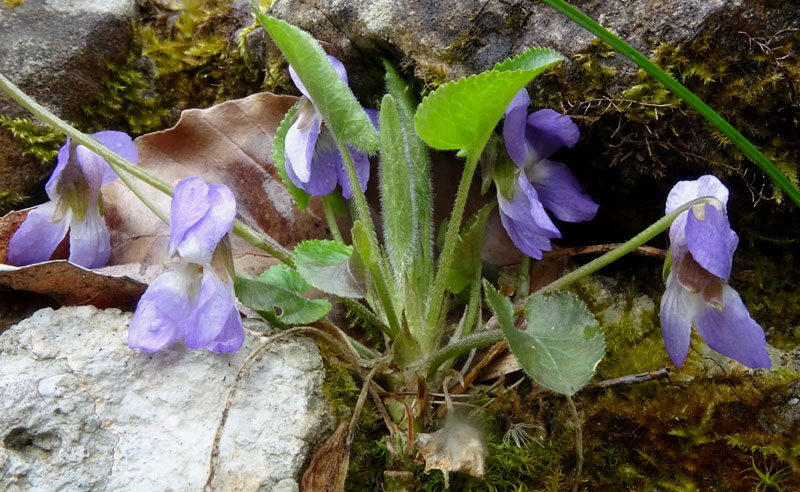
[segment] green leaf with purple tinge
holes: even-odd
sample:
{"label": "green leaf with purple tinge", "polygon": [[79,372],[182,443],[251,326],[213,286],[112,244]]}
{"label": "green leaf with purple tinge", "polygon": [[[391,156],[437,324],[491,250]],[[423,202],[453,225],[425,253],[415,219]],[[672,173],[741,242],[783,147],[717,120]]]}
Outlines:
{"label": "green leaf with purple tinge", "polygon": [[582,301],[569,292],[559,291],[548,295],[536,294],[529,296],[526,308],[527,325],[524,331],[517,330],[513,321],[513,307],[509,299],[505,297],[488,282],[484,281],[487,300],[495,313],[512,352],[528,375],[538,383],[560,394],[572,395],[586,385],[593,375],[597,365],[605,353],[604,335],[595,318]]}

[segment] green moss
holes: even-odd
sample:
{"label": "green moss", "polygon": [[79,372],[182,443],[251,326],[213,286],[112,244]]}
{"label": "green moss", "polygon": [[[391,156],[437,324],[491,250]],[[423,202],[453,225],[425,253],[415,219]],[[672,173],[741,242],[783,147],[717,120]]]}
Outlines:
{"label": "green moss", "polygon": [[234,28],[229,2],[222,0],[187,0],[177,14],[151,3],[142,15],[141,24],[134,29],[134,38],[129,55],[122,63],[109,67],[108,80],[96,102],[84,108],[85,120],[81,125],[91,130],[98,130],[113,127],[135,134],[147,133],[174,124],[182,109],[210,106],[225,100],[242,97],[257,90],[262,86],[260,70],[249,62],[242,38],[237,46],[229,46],[228,39]]}
{"label": "green moss", "polygon": [[415,65],[414,72],[415,77],[421,81],[423,85],[420,97],[423,97],[434,90],[441,85],[445,83],[449,80],[443,67],[438,65],[428,64],[420,62]]}
{"label": "green moss", "polygon": [[11,211],[15,209],[24,203],[28,198],[28,197],[21,194],[10,191],[0,191],[0,217]]}
{"label": "green moss", "polygon": [[46,126],[40,125],[27,118],[11,118],[4,116],[0,116],[0,127],[10,131],[14,138],[21,142],[23,149],[23,155],[27,155],[33,157],[44,165],[50,165],[55,160],[59,148],[65,143],[65,137],[61,134]]}
{"label": "green moss", "polygon": [[458,37],[449,45],[443,50],[436,52],[437,56],[447,63],[463,61],[465,57],[474,52],[481,47],[485,45],[485,41],[481,40],[478,36],[478,30],[473,24],[469,28],[460,33]]}
{"label": "green moss", "polygon": [[[606,63],[613,53],[600,42],[595,42],[587,51],[573,56],[583,69],[579,74],[568,77],[563,67],[539,78],[531,93],[535,105],[565,109],[580,119],[585,130],[579,147],[606,173],[608,165],[615,166],[629,185],[645,179],[661,178],[668,172],[678,174],[687,169],[705,168],[721,176],[738,176],[740,186],[749,186],[755,199],[762,198],[781,203],[783,196],[768,179],[757,172],[755,182],[751,174],[754,168],[734,145],[642,70],[633,84],[621,86]],[[795,96],[800,88],[800,32],[782,31],[771,39],[751,39],[742,33],[706,32],[680,45],[663,43],[655,45],[651,53],[651,59],[684,84],[737,128],[792,180],[797,183],[800,158],[800,102]]]}
{"label": "green moss", "polygon": [[138,66],[138,54],[134,46],[121,64],[108,66],[108,78],[95,103],[82,108],[89,131],[98,131],[110,127],[122,127],[131,134],[143,134],[163,128],[170,111],[163,104],[159,97],[153,95],[150,83]]}
{"label": "green moss", "polygon": [[[658,314],[658,303],[650,290],[652,283],[647,281],[648,272],[642,272],[642,281],[638,282],[627,276],[631,273],[626,271],[620,273],[618,278],[595,275],[583,279],[574,290],[596,316],[600,322],[606,336],[606,354],[597,369],[597,379],[610,379],[650,371],[671,365],[662,339]],[[653,270],[652,275],[658,274]]]}
{"label": "green moss", "polygon": [[234,28],[230,14],[230,2],[223,0],[187,0],[174,22],[163,22],[158,19],[145,25],[142,30],[142,53],[153,61],[155,66],[155,87],[157,92],[180,107],[205,107],[224,100],[243,96],[258,85],[260,76],[257,68],[250,65],[241,46],[229,47],[228,38]]}
{"label": "green moss", "polygon": [[[684,385],[649,383],[627,389],[607,392],[587,404],[587,427],[597,430],[587,442],[587,474],[592,477],[593,489],[601,490],[622,482],[637,490],[752,490],[754,473],[752,467],[753,460],[777,469],[789,468],[795,474],[800,472],[800,449],[791,436],[799,429],[795,427],[776,431],[774,409],[794,391],[784,378],[766,374],[754,377],[743,373],[704,377],[695,360],[680,372],[698,374],[692,382]],[[789,379],[800,380],[800,374],[794,373]]]}

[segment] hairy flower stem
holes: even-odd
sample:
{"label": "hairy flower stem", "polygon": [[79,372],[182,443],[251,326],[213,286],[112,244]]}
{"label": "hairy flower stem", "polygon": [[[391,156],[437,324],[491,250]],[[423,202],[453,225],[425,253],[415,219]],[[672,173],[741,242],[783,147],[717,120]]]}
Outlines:
{"label": "hairy flower stem", "polygon": [[323,208],[328,226],[333,238],[338,242],[344,244],[344,241],[338,226],[331,202],[331,195],[326,195],[322,197]]}
{"label": "hairy flower stem", "polygon": [[[346,145],[334,134],[338,149],[341,154],[351,187],[356,208],[357,217],[365,227],[371,250],[377,255],[380,250],[375,229],[368,207],[365,196],[362,190],[354,164]],[[401,330],[400,320],[394,305],[387,280],[388,276],[385,270],[383,261],[374,261],[370,258],[364,258],[375,285],[375,290],[388,321],[390,331],[389,336],[395,339]]]}
{"label": "hairy flower stem", "polygon": [[749,159],[760,167],[796,204],[800,207],[800,190],[746,138],[724,119],[688,89],[639,52],[579,10],[562,0],[540,0],[569,18],[631,60],[693,108],[716,127],[738,147]]}
{"label": "hairy flower stem", "polygon": [[[630,240],[624,243],[619,247],[603,255],[549,284],[533,295],[537,295],[562,289],[572,284],[638,248],[668,228],[679,215],[693,206],[699,204],[717,202],[718,198],[707,196],[690,201],[666,215]],[[467,336],[448,346],[441,348],[427,359],[422,366],[429,378],[433,377],[439,366],[447,360],[464,354],[475,348],[481,348],[503,340],[504,336],[501,329],[490,329],[497,325],[497,319],[494,315],[486,324],[488,330]],[[514,316],[520,314],[525,308],[525,304],[515,307]]]}
{"label": "hairy flower stem", "polygon": [[480,154],[480,151],[468,154],[467,159],[458,190],[455,202],[446,233],[444,245],[440,255],[434,282],[429,290],[426,318],[426,322],[429,327],[436,326],[441,313],[447,282],[454,258],[455,250],[468,194]]}

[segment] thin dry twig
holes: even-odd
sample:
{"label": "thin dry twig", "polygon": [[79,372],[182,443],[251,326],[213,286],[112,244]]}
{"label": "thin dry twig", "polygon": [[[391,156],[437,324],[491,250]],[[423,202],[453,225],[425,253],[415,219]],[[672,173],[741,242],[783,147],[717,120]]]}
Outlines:
{"label": "thin dry twig", "polygon": [[584,391],[601,390],[622,386],[628,386],[658,379],[669,378],[670,368],[664,368],[653,371],[624,376],[603,381],[589,386],[584,389]]}

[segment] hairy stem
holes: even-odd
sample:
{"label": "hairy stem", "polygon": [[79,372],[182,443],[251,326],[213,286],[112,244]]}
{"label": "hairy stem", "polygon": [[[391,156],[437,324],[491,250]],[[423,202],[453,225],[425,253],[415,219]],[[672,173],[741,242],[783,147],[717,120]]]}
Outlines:
{"label": "hairy stem", "polygon": [[331,202],[330,194],[322,197],[323,208],[327,223],[330,231],[334,239],[338,242],[344,244],[344,241],[338,226]]}
{"label": "hairy stem", "polygon": [[714,197],[701,197],[685,204],[663,217],[627,242],[577,269],[542,288],[539,292],[544,293],[562,289],[617,260],[623,256],[632,252],[668,228],[679,215],[696,204],[708,203],[718,200]]}
{"label": "hairy stem", "polygon": [[429,327],[435,326],[440,315],[448,278],[453,263],[455,250],[470,186],[475,172],[480,152],[468,154],[467,159],[458,190],[455,202],[446,233],[444,245],[440,255],[434,283],[429,290],[427,307],[426,320]]}

